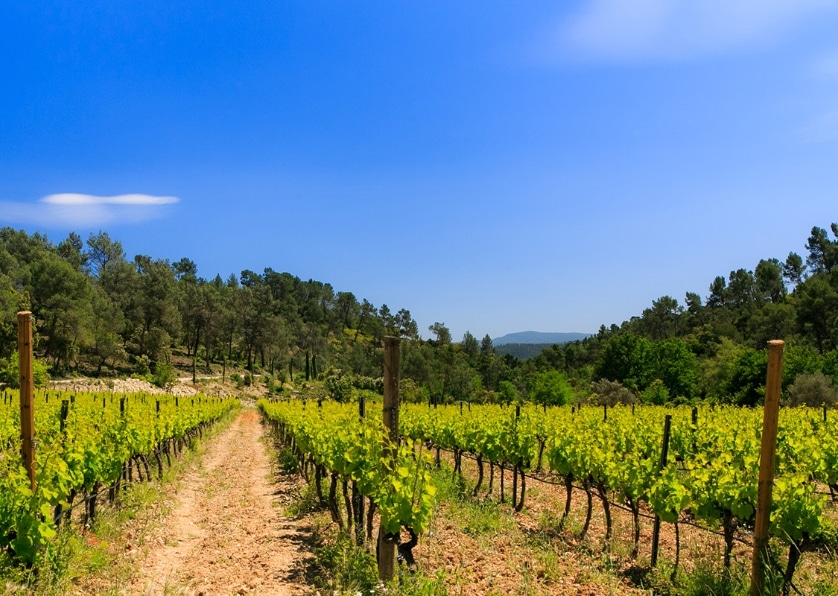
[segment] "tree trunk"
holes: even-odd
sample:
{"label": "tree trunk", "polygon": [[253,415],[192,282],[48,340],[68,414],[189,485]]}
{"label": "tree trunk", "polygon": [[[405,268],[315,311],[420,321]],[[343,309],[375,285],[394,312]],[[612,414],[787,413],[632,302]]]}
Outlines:
{"label": "tree trunk", "polygon": [[583,487],[586,493],[587,501],[587,509],[585,522],[582,530],[579,537],[581,540],[585,538],[589,528],[592,515],[592,494],[590,488],[590,484],[586,479],[583,483]]}
{"label": "tree trunk", "polygon": [[573,476],[569,474],[565,476],[565,480],[566,498],[564,511],[561,519],[559,525],[559,529],[562,529],[567,518],[569,514],[571,506],[572,495],[572,491],[573,487],[572,484]]}

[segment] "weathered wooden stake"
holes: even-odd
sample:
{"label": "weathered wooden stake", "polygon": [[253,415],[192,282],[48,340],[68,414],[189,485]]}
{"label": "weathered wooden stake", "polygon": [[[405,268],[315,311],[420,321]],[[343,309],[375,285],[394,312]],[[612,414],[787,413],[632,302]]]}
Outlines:
{"label": "weathered wooden stake", "polygon": [[[399,393],[400,338],[387,336],[384,340],[384,375],[383,416],[384,424],[388,431],[389,440],[384,451],[394,460],[394,467],[398,455]],[[378,557],[379,579],[385,582],[391,581],[395,576],[396,557],[399,540],[399,533],[392,534],[386,533],[380,526],[378,540]]]}
{"label": "weathered wooden stake", "polygon": [[21,451],[25,469],[29,478],[31,490],[35,491],[34,423],[34,413],[33,400],[34,396],[33,375],[33,351],[32,330],[33,314],[28,311],[17,312],[18,328],[18,338],[20,393]]}
{"label": "weathered wooden stake", "polygon": [[765,588],[765,571],[769,563],[770,554],[768,550],[770,513],[771,508],[775,458],[779,411],[779,400],[782,377],[782,364],[784,340],[772,340],[768,342],[769,354],[764,409],[764,415],[760,461],[756,518],[754,529],[754,542],[752,558],[752,570],[750,596],[762,596]]}
{"label": "weathered wooden stake", "polygon": [[[357,488],[357,484],[353,480],[352,491],[352,504],[355,515],[356,533],[356,545],[363,546],[364,542],[371,537],[365,536],[364,519],[365,521],[364,504],[364,498]],[[365,399],[363,395],[359,397],[358,405],[359,409],[359,421],[362,425],[365,417]]]}
{"label": "weathered wooden stake", "polygon": [[[665,418],[660,465],[661,471],[667,464],[672,415],[667,414]],[[651,567],[656,567],[657,563],[661,522],[660,517],[656,515],[654,520],[651,559]]]}
{"label": "weathered wooden stake", "polygon": [[69,410],[69,400],[62,400],[61,404],[60,415],[60,433],[64,436],[66,424],[66,420],[68,416]]}

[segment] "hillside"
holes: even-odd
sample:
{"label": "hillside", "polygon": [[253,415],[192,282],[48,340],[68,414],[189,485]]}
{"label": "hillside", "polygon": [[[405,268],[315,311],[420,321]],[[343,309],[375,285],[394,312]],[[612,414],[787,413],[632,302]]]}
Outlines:
{"label": "hillside", "polygon": [[547,346],[581,340],[591,336],[592,334],[581,333],[549,332],[525,331],[507,334],[501,337],[493,339],[493,344],[495,347],[509,344],[543,344]]}
{"label": "hillside", "polygon": [[502,356],[508,354],[520,360],[527,360],[537,356],[554,344],[530,343],[507,343],[495,347],[496,353]]}

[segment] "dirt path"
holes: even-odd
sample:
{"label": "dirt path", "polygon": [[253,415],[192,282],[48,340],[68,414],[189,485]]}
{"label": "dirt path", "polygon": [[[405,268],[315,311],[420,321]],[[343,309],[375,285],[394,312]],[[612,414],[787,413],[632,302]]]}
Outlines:
{"label": "dirt path", "polygon": [[281,489],[271,479],[271,468],[262,437],[263,433],[259,415],[255,409],[245,408],[231,426],[210,442],[200,464],[185,477],[174,508],[151,549],[138,577],[130,588],[130,593],[153,595],[172,594],[190,595],[246,594],[297,595],[310,591],[302,583],[302,570],[307,556],[301,545],[306,536],[292,519],[286,517],[274,506]]}

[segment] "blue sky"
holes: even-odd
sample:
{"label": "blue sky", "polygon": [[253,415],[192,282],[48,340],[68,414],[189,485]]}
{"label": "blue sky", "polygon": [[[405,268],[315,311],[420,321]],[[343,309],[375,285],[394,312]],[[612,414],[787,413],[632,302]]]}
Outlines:
{"label": "blue sky", "polygon": [[73,230],[85,237],[102,229],[121,241],[127,253],[195,261],[203,278],[270,268],[325,282],[379,305],[409,309],[423,331],[436,320],[448,325],[456,339],[468,330],[479,336],[526,330],[591,332],[637,314],[663,294],[682,300],[686,290],[705,296],[713,277],[803,248],[811,228],[838,220],[838,0],[590,0],[571,2],[188,2],[21,2],[10,0],[0,6],[0,225],[45,233],[56,243]]}

